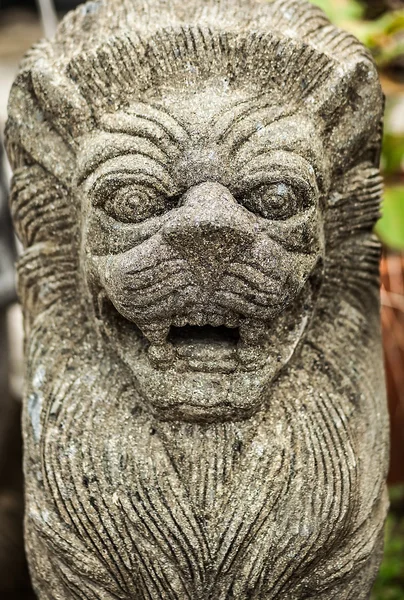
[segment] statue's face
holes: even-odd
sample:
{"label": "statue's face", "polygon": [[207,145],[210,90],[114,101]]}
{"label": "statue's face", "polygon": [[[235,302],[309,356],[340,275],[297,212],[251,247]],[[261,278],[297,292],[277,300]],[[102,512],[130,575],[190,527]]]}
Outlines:
{"label": "statue's face", "polygon": [[277,100],[247,91],[230,91],[213,84],[197,91],[165,90],[164,95],[133,104],[124,111],[106,115],[98,129],[82,140],[78,168],[78,192],[83,199],[84,230],[82,264],[95,311],[109,344],[133,372],[136,388],[158,417],[196,420],[239,419],[251,415],[269,395],[269,384],[291,358],[310,321],[323,251],[323,239],[320,200],[325,182],[325,158],[313,125],[301,116],[288,116]]}

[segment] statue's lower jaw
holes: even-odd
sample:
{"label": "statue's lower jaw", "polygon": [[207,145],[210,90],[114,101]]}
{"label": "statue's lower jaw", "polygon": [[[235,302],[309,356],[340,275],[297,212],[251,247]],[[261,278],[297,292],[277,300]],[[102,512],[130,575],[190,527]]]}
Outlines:
{"label": "statue's lower jaw", "polygon": [[[289,308],[266,326],[266,334],[259,344],[246,344],[240,336],[239,328],[234,327],[224,332],[219,328],[205,327],[175,327],[170,330],[167,341],[160,345],[151,345],[136,325],[123,318],[114,308],[103,292],[99,296],[99,307],[103,331],[113,349],[129,368],[136,382],[135,388],[146,405],[156,417],[162,420],[174,420],[207,422],[246,419],[259,409],[265,401],[270,383],[288,362],[303,338],[313,312],[312,286],[308,283]],[[253,361],[247,361],[250,354]]]}

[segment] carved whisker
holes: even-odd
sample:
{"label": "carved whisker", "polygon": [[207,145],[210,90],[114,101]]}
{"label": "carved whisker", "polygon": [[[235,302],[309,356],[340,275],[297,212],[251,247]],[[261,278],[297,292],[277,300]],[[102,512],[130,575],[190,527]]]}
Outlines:
{"label": "carved whisker", "polygon": [[[150,318],[152,314],[166,315],[172,312],[173,308],[178,302],[178,293],[176,293],[176,288],[168,291],[164,290],[154,294],[152,297],[145,298],[138,302],[135,302],[131,300],[122,302],[122,306],[133,308],[133,312],[139,312],[140,315]],[[181,285],[182,294],[184,297],[183,303],[185,306],[190,304],[192,296],[187,298],[185,293],[192,291],[197,292],[198,288],[192,283]]]}
{"label": "carved whisker", "polygon": [[187,264],[185,260],[181,258],[168,258],[160,257],[156,259],[156,256],[149,257],[155,260],[152,264],[144,266],[144,261],[141,261],[141,264],[136,266],[136,268],[131,268],[126,271],[127,276],[136,276],[136,275],[148,277],[152,277],[151,273],[158,275],[160,271],[165,269],[172,265],[172,266],[185,268],[183,267]]}
{"label": "carved whisker", "polygon": [[274,277],[272,273],[270,275],[256,269],[247,264],[234,264],[229,266],[224,275],[226,277],[235,278],[246,284],[251,290],[270,295],[277,295],[279,289],[282,284],[278,277]]}
{"label": "carved whisker", "polygon": [[275,290],[273,286],[271,290],[264,290],[258,287],[257,283],[251,285],[248,279],[237,276],[233,276],[225,275],[221,285],[217,292],[226,294],[227,290],[231,290],[231,292],[259,306],[268,308],[274,304],[278,305],[284,300],[279,297],[279,287]]}
{"label": "carved whisker", "polygon": [[225,291],[217,291],[214,296],[215,303],[222,307],[238,312],[248,318],[263,318],[263,320],[269,320],[273,315],[277,313],[279,309],[270,302],[264,304],[255,301],[255,299],[249,299],[243,294],[227,290]]}
{"label": "carved whisker", "polygon": [[153,294],[155,288],[168,290],[173,286],[178,287],[178,279],[177,275],[181,275],[180,279],[181,283],[187,281],[192,281],[192,277],[188,274],[184,276],[183,270],[180,266],[172,265],[170,269],[167,264],[163,270],[159,269],[151,271],[147,271],[146,276],[136,278],[130,277],[125,286],[125,289],[134,293],[139,292]]}
{"label": "carved whisker", "polygon": [[[156,305],[172,296],[173,303],[179,295],[178,290],[180,287],[182,295],[188,289],[195,289],[196,287],[194,282],[190,282],[184,273],[179,273],[177,277],[172,276],[167,278],[164,286],[159,284],[151,285],[147,288],[141,289],[141,297],[138,301],[131,299],[130,304],[135,310],[145,306],[148,307],[152,305]],[[135,296],[135,292],[139,290],[134,286],[130,284],[122,286],[123,295],[133,298]]]}
{"label": "carved whisker", "polygon": [[[243,262],[235,262],[227,268],[228,272],[236,275],[243,273],[251,278],[251,280],[260,281],[273,281],[275,286],[282,283],[282,275],[277,272],[276,265],[272,257],[260,264],[257,260],[253,260],[249,257],[243,257]],[[270,267],[267,271],[264,267],[266,262],[270,262]]]}

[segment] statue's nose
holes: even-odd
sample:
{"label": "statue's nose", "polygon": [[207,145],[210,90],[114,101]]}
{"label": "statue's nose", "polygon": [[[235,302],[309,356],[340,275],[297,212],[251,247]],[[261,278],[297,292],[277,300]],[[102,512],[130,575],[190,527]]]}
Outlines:
{"label": "statue's nose", "polygon": [[253,223],[248,214],[236,201],[227,188],[218,183],[212,182],[206,182],[197,185],[188,190],[184,196],[182,206],[165,225],[162,232],[164,239],[182,255],[191,261],[206,265],[228,263],[241,255],[252,243],[254,236]]}

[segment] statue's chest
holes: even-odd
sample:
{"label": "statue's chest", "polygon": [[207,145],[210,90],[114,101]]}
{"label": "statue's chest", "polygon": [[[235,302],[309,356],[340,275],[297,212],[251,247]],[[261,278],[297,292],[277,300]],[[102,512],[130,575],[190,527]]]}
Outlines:
{"label": "statue's chest", "polygon": [[[260,597],[281,598],[280,591],[285,589],[292,599],[297,577],[290,578],[290,567],[304,570],[318,548],[331,543],[345,519],[342,498],[333,496],[320,483],[327,476],[330,487],[334,485],[335,465],[325,465],[325,473],[318,473],[318,457],[302,460],[299,446],[305,438],[293,446],[292,439],[297,431],[269,436],[268,431],[258,428],[252,436],[232,425],[215,426],[203,431],[195,427],[187,431],[188,438],[184,438],[184,429],[177,431],[177,436],[167,437],[165,430],[157,431],[148,424],[128,424],[115,422],[117,428],[106,435],[93,431],[70,441],[61,464],[61,479],[53,491],[56,509],[62,503],[72,508],[59,516],[72,531],[76,531],[82,545],[102,561],[112,581],[118,581],[124,598],[170,598],[215,599]],[[344,494],[350,493],[348,479]]]}

